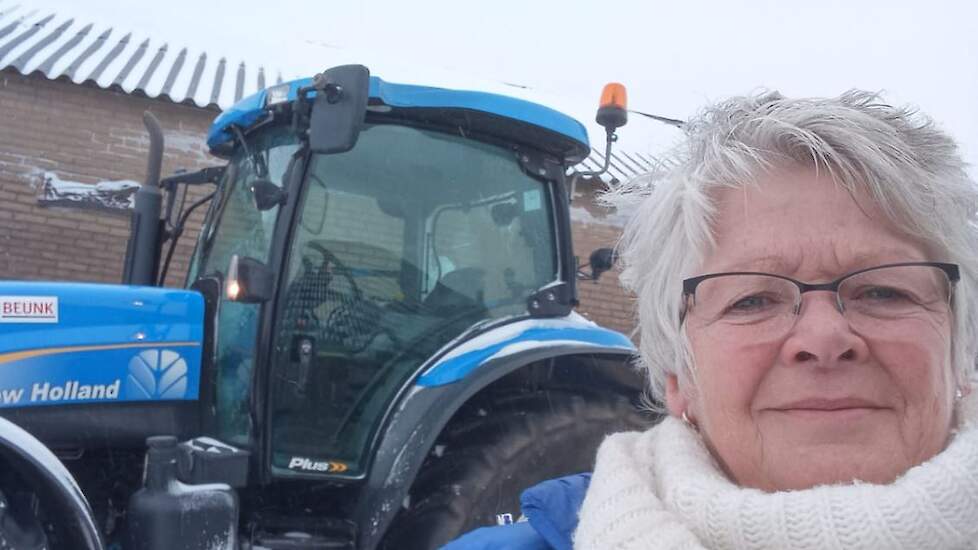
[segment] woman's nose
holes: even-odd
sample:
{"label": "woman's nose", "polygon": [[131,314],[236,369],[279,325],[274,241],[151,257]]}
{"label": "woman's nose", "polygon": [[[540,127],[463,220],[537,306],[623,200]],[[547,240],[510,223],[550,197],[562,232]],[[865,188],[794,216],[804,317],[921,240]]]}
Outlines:
{"label": "woman's nose", "polygon": [[805,295],[794,325],[783,344],[782,353],[785,364],[806,364],[818,367],[829,368],[855,362],[868,356],[868,348],[861,336],[853,331],[848,321],[840,309],[833,292],[812,292]]}

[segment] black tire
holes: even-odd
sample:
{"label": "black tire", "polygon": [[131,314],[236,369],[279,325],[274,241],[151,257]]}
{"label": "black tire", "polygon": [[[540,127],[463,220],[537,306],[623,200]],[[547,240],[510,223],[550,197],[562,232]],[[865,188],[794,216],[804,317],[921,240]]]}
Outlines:
{"label": "black tire", "polygon": [[0,550],[43,550],[49,548],[47,538],[39,521],[33,512],[29,502],[11,502],[4,493],[0,492]]}
{"label": "black tire", "polygon": [[55,455],[20,427],[0,417],[0,550],[12,549],[35,550],[100,550],[104,547],[91,511],[70,473]]}
{"label": "black tire", "polygon": [[519,494],[540,481],[575,473],[591,471],[597,447],[606,435],[619,431],[644,429],[652,425],[653,418],[623,396],[548,390],[493,399],[471,404],[448,426],[424,464],[411,489],[410,497],[392,524],[380,546],[384,550],[434,550],[464,533],[479,527],[496,524],[496,514],[511,513],[515,520],[519,515]]}

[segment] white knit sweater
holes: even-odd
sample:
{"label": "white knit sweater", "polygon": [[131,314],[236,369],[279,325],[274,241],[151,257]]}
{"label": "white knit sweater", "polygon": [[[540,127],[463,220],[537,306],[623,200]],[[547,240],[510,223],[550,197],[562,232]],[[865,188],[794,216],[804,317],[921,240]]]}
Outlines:
{"label": "white knit sweater", "polygon": [[611,435],[600,447],[593,479],[580,513],[580,522],[575,535],[575,550],[772,549],[874,549],[978,549],[978,400],[974,394],[960,407],[961,428],[946,449],[931,460],[913,468],[889,486],[862,483],[817,487],[809,490],[769,493],[737,487],[719,471],[697,433],[671,416],[647,432]]}

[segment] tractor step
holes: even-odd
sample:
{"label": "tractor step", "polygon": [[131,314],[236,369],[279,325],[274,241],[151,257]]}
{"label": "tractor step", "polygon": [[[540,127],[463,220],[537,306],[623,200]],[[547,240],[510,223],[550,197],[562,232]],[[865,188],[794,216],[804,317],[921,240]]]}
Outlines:
{"label": "tractor step", "polygon": [[355,550],[355,542],[351,539],[340,539],[301,532],[290,532],[282,534],[258,534],[251,546],[252,550]]}
{"label": "tractor step", "polygon": [[349,521],[329,518],[265,518],[260,529],[252,537],[252,550],[354,550],[356,546],[356,525]]}

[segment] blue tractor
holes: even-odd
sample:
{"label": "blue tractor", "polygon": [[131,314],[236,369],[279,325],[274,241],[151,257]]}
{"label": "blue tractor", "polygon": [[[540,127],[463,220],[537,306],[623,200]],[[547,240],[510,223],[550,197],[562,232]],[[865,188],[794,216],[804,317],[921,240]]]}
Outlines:
{"label": "blue tractor", "polygon": [[[241,549],[432,549],[472,528],[497,522],[497,514],[518,511],[518,493],[538,480],[589,469],[597,445],[607,432],[643,427],[649,420],[637,408],[644,383],[628,363],[635,349],[626,336],[600,327],[576,314],[578,266],[571,247],[568,168],[590,153],[586,130],[577,120],[540,105],[499,95],[388,83],[351,64],[264,90],[217,116],[208,136],[209,149],[228,164],[159,179],[163,135],[151,114],[146,117],[151,143],[148,179],[136,196],[122,285],[0,282],[0,547],[36,548]],[[191,213],[203,205],[208,208],[183,290],[162,287],[174,245]],[[611,143],[626,111],[612,102],[598,111]],[[591,254],[593,277],[611,266],[610,249]]]}

